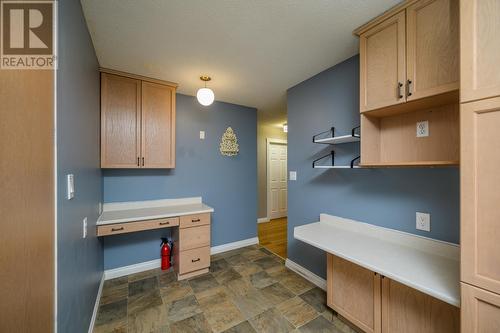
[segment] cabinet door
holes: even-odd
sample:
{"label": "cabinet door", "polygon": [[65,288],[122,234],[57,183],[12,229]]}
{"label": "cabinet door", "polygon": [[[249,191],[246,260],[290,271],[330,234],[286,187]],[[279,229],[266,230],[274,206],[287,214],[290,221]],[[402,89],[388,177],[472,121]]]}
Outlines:
{"label": "cabinet door", "polygon": [[462,281],[500,294],[500,211],[499,207],[500,199],[500,173],[499,169],[500,161],[500,97],[461,104],[461,117],[460,121],[461,133],[461,272]]}
{"label": "cabinet door", "polygon": [[406,76],[405,57],[405,11],[399,13],[360,35],[360,111],[362,112],[396,104],[405,102],[404,85]]}
{"label": "cabinet door", "polygon": [[142,155],[141,166],[147,168],[171,168],[175,167],[175,89],[171,87],[159,84],[148,82],[142,82]]}
{"label": "cabinet door", "polygon": [[382,280],[382,333],[451,333],[460,331],[460,309],[456,307],[425,294],[385,277]]}
{"label": "cabinet door", "polygon": [[493,333],[500,332],[500,295],[496,294],[462,283],[461,288],[461,318],[462,332],[467,333]]}
{"label": "cabinet door", "polygon": [[499,36],[500,28],[500,0],[469,0],[465,1],[460,1],[461,28],[460,32],[461,38],[461,102],[465,102],[475,100],[498,96],[500,96],[500,40]]}
{"label": "cabinet door", "polygon": [[407,101],[440,94],[459,89],[459,0],[421,0],[407,8],[407,76],[408,90]]}
{"label": "cabinet door", "polygon": [[141,85],[139,80],[132,79],[105,73],[101,73],[101,168],[139,168],[140,146],[140,113]]}
{"label": "cabinet door", "polygon": [[380,332],[381,328],[380,317],[381,319],[380,304],[380,276],[371,271],[335,256],[328,253],[327,262],[327,305],[336,311],[348,320],[366,332]]}

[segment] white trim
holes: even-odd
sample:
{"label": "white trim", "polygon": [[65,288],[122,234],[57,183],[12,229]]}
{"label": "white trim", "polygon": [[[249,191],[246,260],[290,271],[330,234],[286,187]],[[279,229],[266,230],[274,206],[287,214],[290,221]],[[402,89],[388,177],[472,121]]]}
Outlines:
{"label": "white trim", "polygon": [[[287,145],[287,139],[282,139],[266,138],[266,207],[267,217],[271,218],[272,217],[271,212],[271,208],[270,210],[271,204],[270,185],[269,158],[270,145],[273,144],[278,144]],[[288,175],[286,175],[286,176],[288,180]],[[288,157],[287,155],[287,159],[288,161]],[[287,215],[286,213],[285,216]]]}
{"label": "white trim", "polygon": [[211,255],[212,255],[244,247],[254,245],[259,243],[258,237],[253,237],[255,238],[251,238],[238,241],[221,245],[217,246],[211,247]]}
{"label": "white trim", "polygon": [[99,306],[103,287],[105,279],[105,275],[103,272],[96,297],[94,308],[90,323],[88,333],[92,333],[94,328],[95,322],[96,319]]}
{"label": "white trim", "polygon": [[285,264],[286,267],[300,275],[318,287],[326,291],[327,285],[327,284],[326,280],[320,277],[302,266],[289,259],[286,259]]}
{"label": "white trim", "polygon": [[257,219],[257,223],[265,223],[270,222],[270,219],[267,217],[263,217],[265,218],[259,218]]}
{"label": "white trim", "polygon": [[[161,267],[161,259],[155,259],[153,260],[144,262],[112,269],[105,270],[104,275],[104,279],[107,280],[124,276]],[[217,246],[211,247],[211,255],[212,255],[240,248],[257,244],[259,243],[258,237],[253,237],[255,238],[251,238],[238,241]]]}
{"label": "white trim", "polygon": [[153,260],[144,262],[116,268],[112,269],[105,270],[104,275],[106,280],[107,280],[124,276],[140,272],[158,268],[161,267],[161,259],[155,259]]}

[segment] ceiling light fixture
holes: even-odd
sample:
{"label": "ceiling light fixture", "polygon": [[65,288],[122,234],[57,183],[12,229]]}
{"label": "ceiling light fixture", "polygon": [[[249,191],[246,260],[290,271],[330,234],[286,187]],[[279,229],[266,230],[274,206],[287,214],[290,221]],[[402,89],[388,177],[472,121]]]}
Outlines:
{"label": "ceiling light fixture", "polygon": [[207,106],[211,105],[214,101],[215,96],[212,90],[206,87],[207,82],[211,80],[210,76],[206,76],[202,75],[204,76],[200,76],[200,80],[204,81],[205,85],[205,87],[204,88],[200,88],[197,92],[197,98],[198,102],[202,105]]}

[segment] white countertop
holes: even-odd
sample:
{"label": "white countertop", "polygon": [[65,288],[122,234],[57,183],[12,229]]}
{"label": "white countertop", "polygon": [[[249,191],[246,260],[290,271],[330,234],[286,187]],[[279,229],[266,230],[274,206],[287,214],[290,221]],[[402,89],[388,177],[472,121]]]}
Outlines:
{"label": "white countertop", "polygon": [[138,221],[145,220],[164,218],[194,214],[209,213],[215,210],[203,203],[200,196],[194,198],[171,199],[130,202],[111,203],[103,205],[103,211],[96,224],[101,225]]}
{"label": "white countertop", "polygon": [[297,239],[361,266],[455,306],[460,307],[460,280],[459,245],[448,243],[355,221],[321,213],[320,222],[294,227],[294,237]]}

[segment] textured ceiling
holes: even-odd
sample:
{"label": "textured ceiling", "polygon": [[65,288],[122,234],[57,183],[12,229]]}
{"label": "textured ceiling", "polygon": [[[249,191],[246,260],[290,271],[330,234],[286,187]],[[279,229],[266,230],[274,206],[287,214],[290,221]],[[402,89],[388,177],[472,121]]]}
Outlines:
{"label": "textured ceiling", "polygon": [[279,123],[286,119],[286,89],[359,52],[357,40],[352,34],[353,29],[396,4],[397,0],[178,0],[81,0],[99,61],[101,66],[171,81],[179,82],[179,93],[194,95],[202,84],[198,77],[203,73],[213,78],[209,85],[215,92],[216,100],[239,104],[258,108],[263,120]]}

